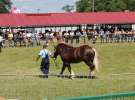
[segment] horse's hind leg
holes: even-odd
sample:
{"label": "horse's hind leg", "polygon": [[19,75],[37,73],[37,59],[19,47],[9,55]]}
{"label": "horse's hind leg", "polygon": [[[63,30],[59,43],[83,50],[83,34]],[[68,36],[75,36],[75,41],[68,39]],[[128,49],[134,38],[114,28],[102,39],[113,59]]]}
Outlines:
{"label": "horse's hind leg", "polygon": [[91,78],[95,78],[95,70],[94,72],[95,68],[95,65],[91,62],[85,61],[85,62],[89,67],[89,75]]}

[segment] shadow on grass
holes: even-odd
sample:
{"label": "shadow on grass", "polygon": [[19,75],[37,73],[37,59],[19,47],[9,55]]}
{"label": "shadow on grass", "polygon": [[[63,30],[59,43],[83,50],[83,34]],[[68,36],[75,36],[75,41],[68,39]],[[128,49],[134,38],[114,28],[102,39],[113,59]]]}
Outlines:
{"label": "shadow on grass", "polygon": [[95,76],[88,76],[80,75],[76,75],[71,77],[70,75],[36,75],[36,77],[43,78],[47,78],[53,76],[60,78],[74,79],[97,79],[99,77]]}

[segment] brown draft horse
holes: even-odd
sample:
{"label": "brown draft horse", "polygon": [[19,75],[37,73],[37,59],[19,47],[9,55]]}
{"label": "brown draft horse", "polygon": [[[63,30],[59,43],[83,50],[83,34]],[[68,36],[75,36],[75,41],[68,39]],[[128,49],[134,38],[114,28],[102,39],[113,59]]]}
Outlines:
{"label": "brown draft horse", "polygon": [[83,45],[79,47],[73,47],[64,43],[60,43],[55,47],[54,52],[54,58],[58,58],[57,57],[59,54],[63,62],[63,66],[61,70],[60,75],[63,75],[63,73],[66,67],[67,67],[70,73],[70,78],[73,78],[74,76],[74,74],[72,70],[71,71],[71,67],[70,64],[73,63],[78,63],[82,61],[84,61],[89,67],[90,72],[89,76],[92,78],[96,77],[94,75],[94,71],[97,70],[98,72],[98,57],[96,49],[93,48],[87,45]]}

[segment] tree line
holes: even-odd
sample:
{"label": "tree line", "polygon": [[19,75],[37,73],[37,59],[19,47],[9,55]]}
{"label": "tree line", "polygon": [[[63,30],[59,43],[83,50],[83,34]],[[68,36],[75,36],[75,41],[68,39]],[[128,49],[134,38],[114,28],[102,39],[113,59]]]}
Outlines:
{"label": "tree line", "polygon": [[[123,11],[127,11],[125,10],[131,11],[135,11],[135,0],[77,0],[75,5],[76,7],[76,12],[86,12],[93,11],[97,12],[99,11],[108,12]],[[72,5],[66,6],[68,5],[66,5],[63,10],[67,11],[68,12],[72,11],[74,9],[70,9]]]}

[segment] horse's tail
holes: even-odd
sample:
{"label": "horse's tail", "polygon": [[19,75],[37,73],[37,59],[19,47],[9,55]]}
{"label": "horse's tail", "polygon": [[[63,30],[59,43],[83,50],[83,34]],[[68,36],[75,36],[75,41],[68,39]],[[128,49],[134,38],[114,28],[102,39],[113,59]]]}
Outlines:
{"label": "horse's tail", "polygon": [[95,54],[93,62],[95,66],[96,71],[99,72],[99,64],[98,53],[96,49],[95,48],[91,48],[94,50]]}

